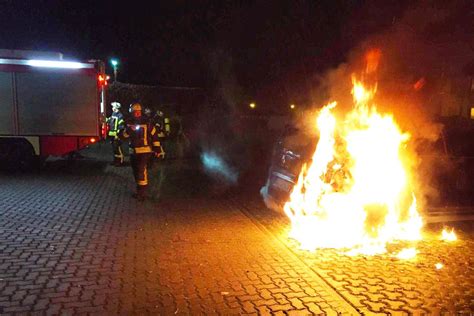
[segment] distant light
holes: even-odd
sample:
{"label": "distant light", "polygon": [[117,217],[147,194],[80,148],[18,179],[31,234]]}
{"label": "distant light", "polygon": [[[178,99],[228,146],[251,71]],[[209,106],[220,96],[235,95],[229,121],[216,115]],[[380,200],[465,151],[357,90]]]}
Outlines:
{"label": "distant light", "polygon": [[93,143],[97,142],[96,141],[96,139],[94,138],[90,138],[90,142]]}
{"label": "distant light", "polygon": [[295,107],[295,104],[291,104],[290,107],[290,109],[295,109],[296,105]]}
{"label": "distant light", "polygon": [[249,107],[253,109],[256,108],[256,104],[254,103],[250,103]]}
{"label": "distant light", "polygon": [[137,131],[140,129],[140,125],[136,125],[135,128],[136,132]]}
{"label": "distant light", "polygon": [[436,263],[435,266],[437,270],[439,270],[443,268],[445,266],[441,263]]}
{"label": "distant light", "polygon": [[114,59],[112,59],[111,62],[112,66],[115,67],[118,65],[118,60]]}
{"label": "distant light", "polygon": [[77,62],[58,61],[42,60],[28,60],[26,64],[30,66],[36,67],[55,68],[79,69],[84,68],[90,68],[83,65],[85,65],[89,66],[89,65]]}

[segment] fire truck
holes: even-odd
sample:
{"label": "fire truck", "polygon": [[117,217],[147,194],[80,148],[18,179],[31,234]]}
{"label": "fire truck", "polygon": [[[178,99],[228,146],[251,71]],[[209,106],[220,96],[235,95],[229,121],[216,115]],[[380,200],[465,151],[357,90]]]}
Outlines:
{"label": "fire truck", "polygon": [[13,164],[21,168],[50,156],[63,156],[70,155],[85,147],[102,139],[105,135],[105,125],[102,118],[105,114],[105,89],[107,82],[104,63],[98,60],[90,60],[83,62],[65,60],[60,53],[11,50],[0,49],[0,163],[8,165]]}

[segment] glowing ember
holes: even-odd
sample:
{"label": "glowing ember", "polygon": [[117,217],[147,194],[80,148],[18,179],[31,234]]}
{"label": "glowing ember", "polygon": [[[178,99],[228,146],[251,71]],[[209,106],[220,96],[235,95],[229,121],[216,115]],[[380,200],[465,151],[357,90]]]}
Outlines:
{"label": "glowing ember", "polygon": [[445,266],[441,263],[436,263],[435,266],[437,270],[439,270],[443,268]]}
{"label": "glowing ember", "polygon": [[456,241],[457,239],[457,237],[454,231],[454,229],[452,229],[449,231],[445,228],[444,230],[443,228],[441,239],[445,241]]}
{"label": "glowing ember", "polygon": [[[304,165],[284,210],[292,223],[291,237],[299,241],[303,249],[313,250],[317,248],[339,248],[348,249],[350,255],[359,254],[373,255],[386,252],[386,243],[398,240],[421,240],[422,220],[416,208],[416,198],[412,192],[410,182],[411,178],[403,161],[404,149],[410,135],[402,132],[391,115],[379,114],[371,101],[376,92],[376,87],[368,89],[360,82],[353,78],[353,89],[354,107],[341,122],[331,112],[336,106],[336,102],[330,103],[321,110],[317,119],[319,138],[311,163]],[[416,250],[412,249],[401,255],[408,258],[416,255]]]}
{"label": "glowing ember", "polygon": [[417,251],[415,248],[406,248],[399,252],[396,256],[397,258],[405,260],[411,259],[416,257]]}

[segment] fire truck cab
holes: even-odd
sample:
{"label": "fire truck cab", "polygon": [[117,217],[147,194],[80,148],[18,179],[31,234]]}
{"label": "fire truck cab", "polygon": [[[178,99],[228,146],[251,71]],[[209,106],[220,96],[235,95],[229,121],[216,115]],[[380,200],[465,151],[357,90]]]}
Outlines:
{"label": "fire truck cab", "polygon": [[107,83],[104,63],[97,60],[82,62],[64,60],[62,54],[57,53],[11,50],[0,49],[0,163],[7,164],[18,164],[20,168],[30,163],[39,157],[44,158],[50,156],[62,156],[67,155],[98,141],[105,136],[105,126],[102,119],[105,113],[105,87]]}

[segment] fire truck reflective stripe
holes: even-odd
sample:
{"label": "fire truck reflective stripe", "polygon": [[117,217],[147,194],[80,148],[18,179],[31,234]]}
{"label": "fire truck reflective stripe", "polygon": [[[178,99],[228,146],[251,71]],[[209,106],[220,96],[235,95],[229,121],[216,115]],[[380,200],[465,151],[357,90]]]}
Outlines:
{"label": "fire truck reflective stripe", "polygon": [[149,183],[145,180],[141,181],[143,180],[139,180],[138,183],[138,185],[144,186],[148,184]]}
{"label": "fire truck reflective stripe", "polygon": [[151,148],[148,146],[144,147],[141,147],[133,148],[133,152],[138,154],[143,153],[148,153],[152,152]]}
{"label": "fire truck reflective stripe", "polygon": [[109,133],[109,136],[115,136],[118,134],[114,131],[109,131],[108,135]]}
{"label": "fire truck reflective stripe", "polygon": [[154,142],[153,141],[153,146],[157,147],[161,146],[161,143],[158,141]]}
{"label": "fire truck reflective stripe", "polygon": [[150,134],[153,136],[153,134],[154,136],[156,132],[156,128],[154,126],[153,129],[152,129]]}
{"label": "fire truck reflective stripe", "polygon": [[93,69],[95,64],[82,63],[78,62],[66,61],[39,60],[9,59],[4,59],[0,58],[0,64],[19,65],[31,66],[36,67],[57,68],[80,69],[86,69],[84,68]]}

